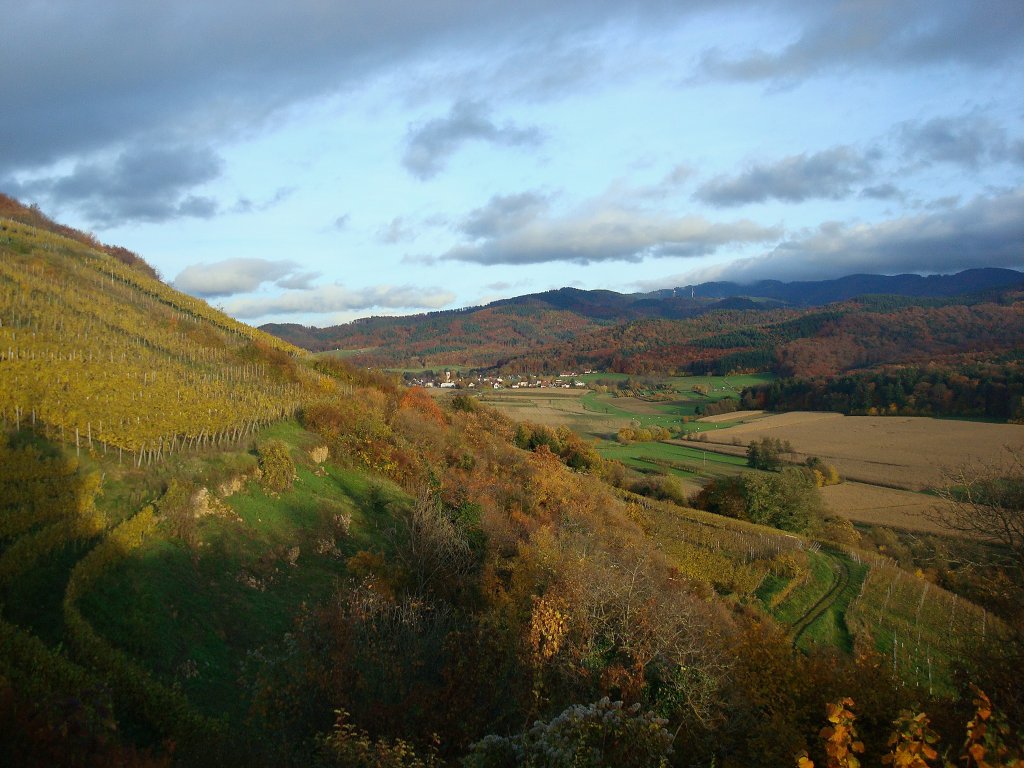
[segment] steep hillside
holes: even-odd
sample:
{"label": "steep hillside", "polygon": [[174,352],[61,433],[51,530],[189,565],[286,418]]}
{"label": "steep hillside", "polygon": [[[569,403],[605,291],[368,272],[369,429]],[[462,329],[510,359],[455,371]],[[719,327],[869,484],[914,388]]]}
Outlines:
{"label": "steep hillside", "polygon": [[0,219],[0,411],[0,416],[7,424],[39,423],[63,440],[105,451],[129,452],[134,460],[179,449],[182,445],[235,439],[261,425],[294,412],[304,393],[319,385],[319,376],[295,361],[303,352],[269,335],[242,324],[169,287],[147,273],[81,241],[9,219]]}
{"label": "steep hillside", "polygon": [[147,275],[154,278],[159,277],[156,271],[137,254],[122,247],[102,244],[92,235],[55,222],[44,214],[35,206],[29,207],[6,195],[0,193],[0,219],[7,219],[29,225],[37,229],[59,235],[105,253]]}

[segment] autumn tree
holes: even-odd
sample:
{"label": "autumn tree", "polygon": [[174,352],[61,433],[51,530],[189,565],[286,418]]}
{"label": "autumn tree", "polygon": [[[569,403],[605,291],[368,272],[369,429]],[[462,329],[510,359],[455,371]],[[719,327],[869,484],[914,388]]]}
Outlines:
{"label": "autumn tree", "polygon": [[1018,453],[1009,452],[1001,465],[967,466],[947,474],[947,484],[936,492],[942,501],[927,514],[935,522],[966,537],[994,544],[989,557],[968,564],[966,569],[978,574],[974,581],[981,589],[987,603],[1001,613],[1005,623],[1006,632],[999,642],[979,651],[974,658],[965,661],[966,675],[999,699],[1009,715],[1015,718],[1024,718],[1024,693],[1021,689],[1018,670],[1024,665],[1024,458]]}
{"label": "autumn tree", "polygon": [[769,470],[777,470],[781,466],[783,454],[792,453],[793,449],[788,441],[784,442],[778,439],[774,439],[766,436],[749,444],[747,450],[747,457],[748,465],[756,469]]}
{"label": "autumn tree", "polygon": [[824,514],[824,508],[813,475],[805,469],[790,466],[777,474],[751,474],[713,480],[691,500],[695,506],[719,514],[795,532],[806,532],[819,528]]}
{"label": "autumn tree", "polygon": [[945,486],[936,492],[944,503],[935,506],[929,516],[945,528],[969,537],[995,542],[1004,549],[1018,572],[1024,572],[1024,457],[1019,453],[1009,451],[1004,466],[966,467],[947,473]]}

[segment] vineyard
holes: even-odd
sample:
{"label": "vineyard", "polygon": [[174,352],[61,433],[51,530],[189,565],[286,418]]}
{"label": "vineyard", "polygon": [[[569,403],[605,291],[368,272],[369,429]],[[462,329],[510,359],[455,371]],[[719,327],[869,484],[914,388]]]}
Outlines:
{"label": "vineyard", "polygon": [[108,255],[76,241],[11,220],[0,220],[0,418],[8,427],[37,426],[54,439],[94,452],[117,452],[119,460],[150,463],[172,452],[238,441],[251,435],[261,426],[294,413],[303,397],[335,390],[335,382],[294,361],[301,352],[276,339],[237,322]]}
{"label": "vineyard", "polygon": [[873,644],[886,658],[900,678],[929,692],[949,693],[952,689],[951,671],[956,664],[963,662],[986,646],[995,647],[1005,641],[1005,625],[982,608],[896,566],[885,558],[873,557],[860,593],[847,611],[847,622],[853,634]]}

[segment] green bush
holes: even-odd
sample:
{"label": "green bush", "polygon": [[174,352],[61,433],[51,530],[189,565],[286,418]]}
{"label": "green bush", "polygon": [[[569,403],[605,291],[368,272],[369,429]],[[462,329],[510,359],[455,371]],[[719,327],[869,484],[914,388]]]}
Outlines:
{"label": "green bush", "polygon": [[266,440],[258,445],[257,449],[260,469],[262,473],[261,480],[262,486],[269,491],[277,493],[285,491],[291,488],[297,475],[288,445],[281,440]]}
{"label": "green bush", "polygon": [[811,471],[805,469],[789,467],[777,474],[763,475],[752,474],[714,480],[691,500],[694,506],[719,514],[795,532],[810,532],[820,527],[824,512],[821,498]]}

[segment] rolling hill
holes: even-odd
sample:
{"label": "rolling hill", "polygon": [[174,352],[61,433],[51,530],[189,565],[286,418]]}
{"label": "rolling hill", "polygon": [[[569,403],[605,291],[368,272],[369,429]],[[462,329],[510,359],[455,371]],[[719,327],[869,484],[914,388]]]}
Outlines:
{"label": "rolling hill", "polygon": [[[898,276],[856,275],[830,281],[795,283],[765,281],[748,286],[725,283],[710,283],[641,295],[567,288],[503,300],[484,306],[404,317],[372,317],[328,329],[270,323],[261,329],[311,351],[346,350],[356,364],[405,369],[464,367],[519,373],[541,373],[583,367],[630,373],[746,369],[786,368],[779,347],[799,339],[827,336],[835,322],[854,324],[864,315],[885,336],[903,336],[908,317],[913,325],[946,325],[954,307],[1005,306],[1019,300],[1024,274],[1012,270],[976,269],[954,275]],[[904,344],[899,353],[867,364],[916,362],[920,359],[969,351],[974,329],[988,320],[970,317],[961,343],[932,344],[926,333]],[[986,332],[985,351],[1013,350],[1022,343],[1016,314],[1003,310],[1003,317],[991,319],[999,333]],[[863,367],[861,360],[842,361],[840,370]]]}

